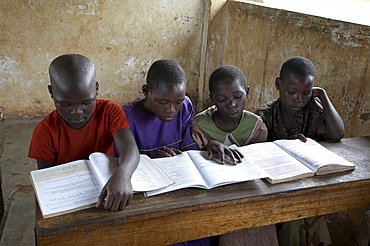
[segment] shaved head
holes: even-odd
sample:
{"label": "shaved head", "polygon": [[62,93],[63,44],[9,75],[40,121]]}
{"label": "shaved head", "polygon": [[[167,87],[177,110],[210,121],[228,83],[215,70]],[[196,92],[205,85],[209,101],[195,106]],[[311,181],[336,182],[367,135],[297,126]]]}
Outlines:
{"label": "shaved head", "polygon": [[76,54],[69,54],[60,56],[53,60],[49,67],[50,85],[48,85],[48,89],[53,101],[59,116],[63,118],[68,127],[75,129],[79,129],[85,126],[90,119],[95,109],[98,88],[99,86],[95,78],[95,68],[91,60],[84,56]]}
{"label": "shaved head", "polygon": [[57,57],[53,60],[49,67],[50,82],[53,89],[56,88],[62,92],[67,92],[71,90],[78,90],[95,89],[95,69],[94,65],[91,60],[84,56],[77,54],[68,54]]}

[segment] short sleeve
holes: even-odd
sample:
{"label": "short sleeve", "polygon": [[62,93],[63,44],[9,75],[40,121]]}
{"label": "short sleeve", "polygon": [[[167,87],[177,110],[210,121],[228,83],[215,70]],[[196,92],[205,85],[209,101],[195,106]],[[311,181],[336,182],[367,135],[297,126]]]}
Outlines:
{"label": "short sleeve", "polygon": [[181,150],[198,149],[198,147],[192,137],[191,132],[191,123],[193,118],[194,112],[194,110],[191,102],[189,98],[187,97],[186,97],[182,110],[182,141],[180,147]]}
{"label": "short sleeve", "polygon": [[125,112],[122,109],[118,104],[112,101],[108,101],[108,110],[106,111],[108,115],[109,122],[106,124],[109,124],[109,130],[112,136],[119,130],[125,128],[130,128]]}
{"label": "short sleeve", "polygon": [[43,161],[47,161],[56,162],[57,158],[57,153],[55,150],[55,144],[53,140],[52,132],[48,126],[46,125],[44,120],[38,124],[35,128],[33,132],[30,144],[28,155],[28,157],[33,158],[37,160]]}

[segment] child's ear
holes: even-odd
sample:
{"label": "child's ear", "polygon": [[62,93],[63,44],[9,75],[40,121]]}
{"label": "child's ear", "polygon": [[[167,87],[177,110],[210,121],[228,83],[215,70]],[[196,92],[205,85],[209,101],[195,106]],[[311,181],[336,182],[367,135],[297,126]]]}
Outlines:
{"label": "child's ear", "polygon": [[144,96],[147,97],[149,94],[149,88],[147,84],[144,84],[142,87],[142,91]]}
{"label": "child's ear", "polygon": [[279,76],[278,78],[277,76],[275,83],[276,89],[279,90],[280,90],[280,88],[282,81]]}
{"label": "child's ear", "polygon": [[246,97],[248,98],[250,90],[249,86],[246,86],[245,90],[246,92]]}
{"label": "child's ear", "polygon": [[53,94],[51,85],[48,85],[48,90],[51,97],[52,98],[53,98]]}
{"label": "child's ear", "polygon": [[209,95],[209,97],[213,103],[213,97],[211,92]]}
{"label": "child's ear", "polygon": [[98,95],[99,83],[100,82],[96,82],[96,95]]}

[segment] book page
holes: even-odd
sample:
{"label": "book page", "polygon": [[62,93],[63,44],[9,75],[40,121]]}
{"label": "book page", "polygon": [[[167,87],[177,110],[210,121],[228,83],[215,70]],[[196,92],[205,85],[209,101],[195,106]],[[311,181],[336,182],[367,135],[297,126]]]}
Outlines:
{"label": "book page", "polygon": [[43,217],[46,218],[56,214],[60,214],[64,211],[73,211],[78,208],[93,207],[97,201],[101,190],[97,181],[93,177],[91,168],[89,165],[90,161],[86,160],[80,160],[69,163],[55,166],[50,168],[32,171],[31,172],[31,177]]}
{"label": "book page", "polygon": [[155,190],[173,185],[176,182],[170,178],[155,162],[146,155],[140,155],[140,162],[132,177],[131,181],[133,186],[136,192],[143,191],[148,191]]}
{"label": "book page", "polygon": [[251,164],[256,166],[266,173],[271,181],[275,180],[273,183],[286,181],[304,177],[313,176],[314,172],[301,163],[293,157],[277,146],[272,142],[266,142],[262,143],[259,143],[247,145],[248,146],[238,147],[243,154],[245,159]]}
{"label": "book page", "polygon": [[213,159],[209,161],[207,151],[201,151],[191,150],[187,152],[206,182],[207,182],[209,188],[212,188],[228,184],[246,181],[264,178],[266,178],[265,174],[257,170],[244,159],[243,159],[241,163],[234,165],[229,161],[226,160],[223,165]]}
{"label": "book page", "polygon": [[[291,154],[301,161],[310,168],[319,174],[329,173],[353,169],[354,165],[326,148],[315,141],[309,138],[308,137],[306,142],[303,142],[297,139],[293,140],[276,140],[274,143],[281,147],[287,152]],[[318,171],[321,167],[323,170]]]}
{"label": "book page", "polygon": [[145,192],[145,196],[151,196],[167,192],[184,188],[196,187],[199,188],[207,188],[207,185],[187,154],[187,152],[183,152],[182,154],[171,157],[160,158],[152,159],[171,179],[175,181],[175,184],[171,185],[168,187],[152,191]]}
{"label": "book page", "polygon": [[[138,166],[131,178],[131,182],[133,189],[133,191],[137,192],[148,191],[166,187],[174,183],[174,181],[165,174],[148,156],[144,155],[140,155],[140,161]],[[91,161],[97,176],[100,179],[101,187],[103,187],[113,174],[118,166],[118,158],[98,152],[96,152],[91,154],[89,157]]]}

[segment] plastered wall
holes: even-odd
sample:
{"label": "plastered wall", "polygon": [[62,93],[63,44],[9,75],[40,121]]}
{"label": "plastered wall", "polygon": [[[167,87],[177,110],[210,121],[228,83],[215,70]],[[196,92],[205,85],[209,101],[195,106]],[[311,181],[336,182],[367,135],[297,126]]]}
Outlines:
{"label": "plastered wall", "polygon": [[[208,39],[206,78],[208,78],[211,72],[220,65],[227,64],[238,66],[246,73],[246,77],[251,90],[250,96],[247,102],[247,109],[254,111],[262,104],[279,96],[274,84],[276,78],[279,74],[282,63],[287,59],[294,56],[305,56],[313,62],[317,70],[317,86],[323,87],[328,93],[332,102],[345,122],[346,137],[370,135],[370,74],[368,70],[370,39],[370,27],[348,23],[253,5],[235,1],[231,1],[221,9],[210,23]],[[204,99],[208,94],[207,87],[204,91]],[[204,102],[209,105],[209,100]]]}
{"label": "plastered wall", "polygon": [[111,0],[107,1],[89,0],[2,0],[0,11],[0,111],[4,111],[8,117],[32,117],[49,113],[54,107],[46,88],[49,82],[47,71],[49,63],[57,56],[67,53],[81,53],[92,59],[97,69],[97,79],[100,83],[99,98],[108,99],[123,104],[141,95],[141,86],[145,81],[146,73],[152,62],[161,58],[175,59],[184,67],[188,80],[187,93],[192,100],[197,112],[209,105],[207,80],[212,71],[220,65],[227,64],[238,66],[245,72],[251,91],[246,108],[253,111],[260,105],[278,96],[274,83],[282,63],[291,56],[305,56],[315,64],[318,73],[316,85],[326,89],[333,103],[344,120],[346,131],[346,137],[370,135],[370,76],[368,70],[370,35],[370,27],[337,21],[254,5],[236,1],[216,0],[135,0]]}
{"label": "plastered wall", "polygon": [[188,93],[196,102],[197,86],[200,74],[200,64],[202,51],[204,20],[206,1],[183,0],[179,1],[165,0],[111,0],[107,1],[89,0],[2,0],[0,11],[0,92],[0,104],[8,116],[27,117],[38,115],[43,115],[54,109],[53,104],[47,91],[49,80],[47,72],[50,62],[57,56],[68,53],[78,53],[87,56],[95,63],[97,70],[97,79],[100,83],[99,98],[114,100],[119,104],[123,104],[141,95],[141,87],[145,80],[146,73],[152,63],[156,60],[162,58],[174,59],[182,65],[186,71],[188,82]]}

